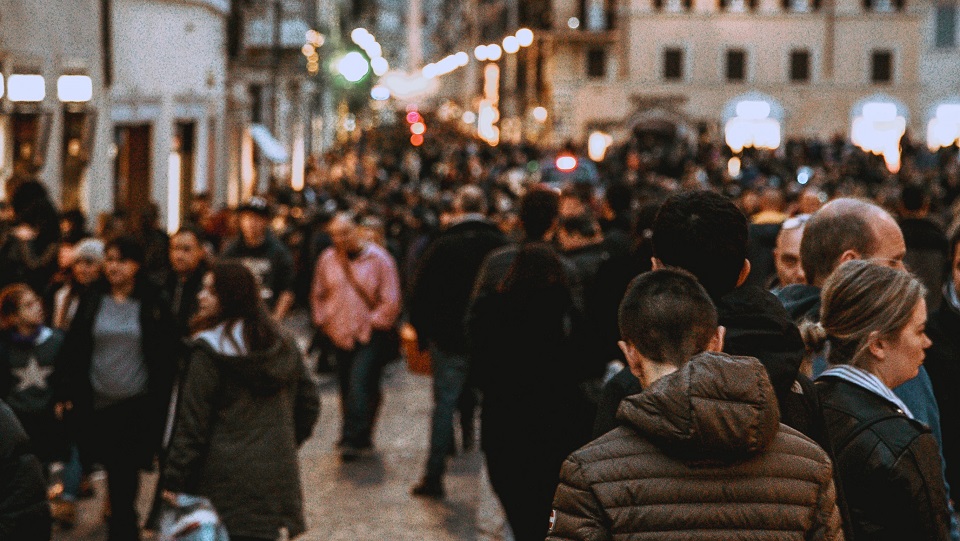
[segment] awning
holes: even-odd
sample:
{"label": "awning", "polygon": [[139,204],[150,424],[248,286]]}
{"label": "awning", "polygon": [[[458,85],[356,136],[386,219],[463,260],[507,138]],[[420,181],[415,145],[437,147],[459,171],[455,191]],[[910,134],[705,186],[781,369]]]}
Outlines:
{"label": "awning", "polygon": [[271,134],[268,128],[261,124],[252,124],[250,127],[250,133],[256,145],[267,159],[276,164],[288,162],[290,157],[284,145]]}

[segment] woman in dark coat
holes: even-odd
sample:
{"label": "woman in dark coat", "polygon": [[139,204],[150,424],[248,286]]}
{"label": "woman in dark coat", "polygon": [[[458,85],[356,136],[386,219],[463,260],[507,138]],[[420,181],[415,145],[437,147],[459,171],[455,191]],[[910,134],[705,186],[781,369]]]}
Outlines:
{"label": "woman in dark coat", "polygon": [[104,269],[108,285],[105,292],[97,287],[87,290],[81,298],[61,351],[54,374],[58,408],[72,417],[82,461],[86,464],[101,463],[107,471],[111,514],[109,521],[109,540],[114,541],[139,540],[139,521],[135,507],[139,486],[139,470],[151,468],[160,443],[179,351],[175,322],[164,299],[158,294],[159,288],[146,282],[140,273],[144,258],[144,249],[133,237],[120,237],[106,244]]}
{"label": "woman in dark coat", "polygon": [[804,339],[818,351],[828,340],[830,368],[819,377],[816,384],[823,408],[829,438],[851,519],[851,530],[855,540],[949,540],[949,512],[938,445],[929,428],[913,418],[912,414],[891,389],[916,376],[930,342],[925,333],[926,316],[925,289],[915,277],[905,272],[864,261],[850,261],[840,266],[827,281],[823,290],[820,323],[804,325]]}
{"label": "woman in dark coat", "polygon": [[470,311],[468,330],[477,382],[483,394],[481,444],[486,456],[491,483],[502,504],[517,541],[542,540],[546,534],[553,495],[558,483],[560,466],[568,454],[589,440],[591,418],[586,400],[578,385],[589,366],[582,362],[577,337],[579,315],[575,309],[561,259],[549,245],[537,243],[521,247],[508,274],[494,292],[480,296]]}
{"label": "woman in dark coat", "polygon": [[257,281],[242,263],[219,263],[204,277],[189,364],[180,400],[176,427],[169,449],[165,473],[167,493],[184,492],[208,497],[219,513],[233,541],[277,539],[282,529],[292,538],[304,532],[298,447],[310,436],[320,412],[318,388],[309,375],[295,343],[277,330],[259,296]]}

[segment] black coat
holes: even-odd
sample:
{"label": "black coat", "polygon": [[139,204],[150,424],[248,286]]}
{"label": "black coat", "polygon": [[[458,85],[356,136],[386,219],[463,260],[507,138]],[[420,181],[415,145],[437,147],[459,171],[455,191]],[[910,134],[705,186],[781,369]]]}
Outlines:
{"label": "black coat", "polygon": [[938,445],[929,428],[903,414],[893,404],[869,391],[839,378],[827,376],[819,378],[817,385],[838,470],[851,520],[852,537],[857,541],[950,540],[946,490],[943,482]]}
{"label": "black coat", "polygon": [[318,418],[320,407],[318,387],[309,375],[296,345],[291,340],[281,340],[268,350],[241,356],[229,356],[218,353],[203,339],[194,340],[178,412],[178,422],[170,446],[165,471],[166,489],[209,497],[231,535],[273,539],[284,526],[293,538],[304,531],[298,447],[309,437]]}
{"label": "black coat", "polygon": [[411,324],[416,328],[421,345],[432,343],[446,351],[464,354],[467,350],[464,320],[474,283],[482,263],[490,252],[506,244],[506,238],[494,225],[486,221],[467,220],[452,226],[440,234],[428,247],[417,272],[409,305]]}
{"label": "black coat", "polygon": [[521,295],[517,293],[493,293],[478,298],[472,309],[468,327],[475,380],[483,393],[481,442],[484,449],[506,446],[520,451],[534,448],[557,459],[557,468],[564,457],[589,439],[592,416],[579,385],[587,368],[582,361],[579,327],[580,318],[567,288],[551,287]]}
{"label": "black coat", "polygon": [[0,539],[14,541],[48,541],[50,537],[50,513],[47,497],[45,476],[39,461],[30,451],[30,441],[13,412],[4,402],[0,401]]}
{"label": "black coat", "polygon": [[957,394],[960,387],[960,315],[947,298],[941,302],[940,308],[930,315],[926,331],[933,344],[927,351],[924,366],[930,377],[940,414],[944,460],[946,465],[946,479],[953,491],[960,490],[960,423],[960,398]]}
{"label": "black coat", "polygon": [[[136,450],[144,453],[143,460],[147,463],[159,448],[175,375],[180,359],[182,348],[175,320],[169,310],[169,304],[158,287],[142,283],[137,286],[133,296],[140,301],[141,346],[148,374],[148,397],[150,405],[150,418],[144,420],[147,437],[144,448]],[[83,434],[94,408],[94,393],[90,377],[94,344],[93,330],[97,314],[106,293],[98,289],[90,289],[81,297],[76,314],[67,333],[54,373],[55,391],[58,401],[70,401],[73,405],[72,414],[76,428]],[[84,452],[84,439],[80,438],[81,452]],[[97,442],[89,442],[92,449]]]}

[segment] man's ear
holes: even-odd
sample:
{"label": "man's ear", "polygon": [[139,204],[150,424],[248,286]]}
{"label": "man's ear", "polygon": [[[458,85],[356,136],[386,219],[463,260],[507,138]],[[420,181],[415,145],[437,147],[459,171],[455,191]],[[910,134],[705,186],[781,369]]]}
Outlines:
{"label": "man's ear", "polygon": [[745,283],[749,276],[751,269],[751,264],[749,260],[745,258],[744,262],[739,275],[737,283],[737,287],[739,287]]}
{"label": "man's ear", "polygon": [[838,267],[842,264],[849,261],[863,259],[862,255],[853,249],[849,249],[843,252],[839,258],[836,266]]}
{"label": "man's ear", "polygon": [[713,352],[722,352],[724,347],[726,328],[723,326],[718,326],[714,335],[710,340],[706,348],[706,351]]}
{"label": "man's ear", "polygon": [[666,268],[666,264],[665,266],[659,259],[655,257],[651,257],[652,270],[657,271],[655,270],[660,270]]}

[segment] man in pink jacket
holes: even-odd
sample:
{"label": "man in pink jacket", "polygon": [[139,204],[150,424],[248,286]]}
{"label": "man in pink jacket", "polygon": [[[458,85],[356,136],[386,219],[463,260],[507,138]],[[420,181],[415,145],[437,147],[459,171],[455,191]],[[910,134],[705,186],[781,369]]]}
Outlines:
{"label": "man in pink jacket", "polygon": [[353,460],[372,449],[373,422],[381,397],[380,384],[385,346],[400,311],[401,296],[397,267],[391,255],[379,246],[361,239],[355,218],[351,213],[341,212],[331,220],[328,229],[333,245],[322,252],[317,262],[311,295],[313,323],[328,336],[335,347],[341,396],[342,432],[340,443],[342,460]]}

